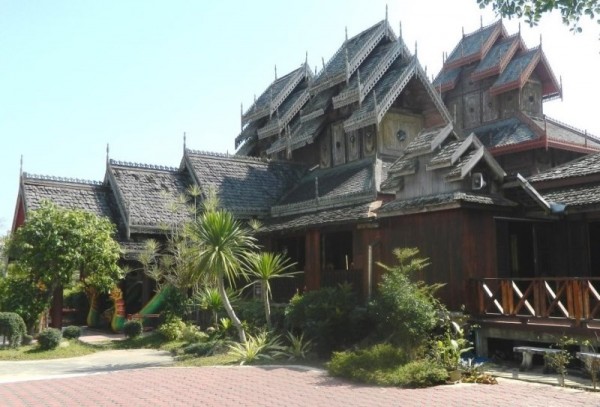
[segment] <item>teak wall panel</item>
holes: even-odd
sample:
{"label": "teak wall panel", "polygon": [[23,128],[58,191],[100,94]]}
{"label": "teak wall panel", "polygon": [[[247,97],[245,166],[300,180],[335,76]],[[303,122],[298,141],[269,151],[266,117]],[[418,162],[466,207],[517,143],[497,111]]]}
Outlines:
{"label": "teak wall panel", "polygon": [[[450,308],[455,310],[468,303],[468,298],[476,294],[470,292],[469,279],[476,277],[493,276],[495,272],[495,243],[493,219],[491,213],[454,209],[452,210],[394,217],[386,220],[382,238],[384,244],[382,248],[382,262],[390,265],[396,263],[391,250],[400,247],[419,247],[421,257],[429,258],[431,265],[413,278],[431,283],[443,283],[447,284],[438,293],[441,298]],[[381,268],[376,268],[376,273],[381,275]]]}

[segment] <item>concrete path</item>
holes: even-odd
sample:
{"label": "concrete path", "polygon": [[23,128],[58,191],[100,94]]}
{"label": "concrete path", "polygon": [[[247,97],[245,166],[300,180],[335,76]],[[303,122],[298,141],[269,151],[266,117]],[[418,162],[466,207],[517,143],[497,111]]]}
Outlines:
{"label": "concrete path", "polygon": [[47,380],[0,384],[0,405],[5,406],[219,406],[320,406],[335,407],[372,406],[459,406],[463,407],[526,406],[563,407],[600,406],[600,393],[594,393],[504,379],[497,385],[483,385],[469,384],[447,385],[424,389],[408,389],[388,388],[360,385],[328,377],[326,373],[319,370],[287,366],[281,367],[266,367],[153,368],[111,372],[106,374]]}
{"label": "concrete path", "polygon": [[104,351],[80,357],[61,359],[25,361],[0,361],[0,383],[14,382],[62,377],[68,377],[130,369],[163,366],[173,364],[173,359],[169,352],[149,349],[132,349],[130,350],[116,350]]}

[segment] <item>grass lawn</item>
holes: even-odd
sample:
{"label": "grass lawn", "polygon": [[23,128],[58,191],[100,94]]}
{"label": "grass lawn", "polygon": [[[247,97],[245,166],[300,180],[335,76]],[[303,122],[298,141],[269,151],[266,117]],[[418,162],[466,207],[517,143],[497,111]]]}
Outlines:
{"label": "grass lawn", "polygon": [[[160,335],[152,333],[132,339],[100,342],[92,344],[85,343],[78,340],[63,340],[58,348],[51,350],[40,350],[36,344],[24,346],[14,349],[0,346],[0,361],[18,361],[51,359],[68,358],[82,356],[105,350],[134,349],[153,349],[169,351],[174,355],[177,366],[194,366],[237,365],[236,357],[227,353],[220,353],[209,356],[197,356],[184,354],[182,350],[188,343],[184,341],[167,341]],[[255,364],[300,364],[319,368],[323,368],[323,361],[298,361],[276,360],[265,360]]]}
{"label": "grass lawn", "polygon": [[0,361],[14,361],[52,359],[67,358],[82,356],[97,352],[97,351],[107,349],[101,346],[87,344],[76,340],[63,340],[58,348],[51,350],[41,350],[35,345],[22,346],[17,349],[8,348],[4,347],[0,347]]}

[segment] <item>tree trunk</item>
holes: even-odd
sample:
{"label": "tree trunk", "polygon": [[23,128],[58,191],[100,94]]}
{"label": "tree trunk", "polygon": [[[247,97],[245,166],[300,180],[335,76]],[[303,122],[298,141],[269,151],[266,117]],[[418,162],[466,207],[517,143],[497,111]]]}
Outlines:
{"label": "tree trunk", "polygon": [[219,276],[218,281],[218,287],[220,294],[222,298],[223,305],[229,317],[233,323],[237,330],[240,342],[245,343],[246,341],[246,335],[240,320],[236,315],[227,296],[226,290],[225,289],[223,276]]}
{"label": "tree trunk", "polygon": [[267,288],[267,284],[263,281],[261,281],[261,293],[263,298],[263,302],[265,311],[265,315],[267,326],[267,327],[270,331],[272,327],[271,320],[271,313],[269,300]]}

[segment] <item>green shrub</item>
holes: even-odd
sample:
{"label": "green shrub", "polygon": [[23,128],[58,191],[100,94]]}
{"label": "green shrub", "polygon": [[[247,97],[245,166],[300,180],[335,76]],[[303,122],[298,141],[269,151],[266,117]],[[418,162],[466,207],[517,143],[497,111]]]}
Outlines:
{"label": "green shrub", "polygon": [[38,336],[38,341],[39,347],[43,350],[49,350],[54,349],[58,347],[62,338],[62,334],[60,330],[55,328],[49,328],[42,331]]}
{"label": "green shrub", "polygon": [[407,362],[407,357],[405,353],[402,349],[395,347],[390,344],[380,344],[364,349],[355,351],[335,352],[332,357],[331,361],[327,364],[327,369],[331,375],[368,383],[379,383],[377,376],[379,372],[388,372],[398,368]]}
{"label": "green shrub", "polygon": [[377,329],[381,337],[410,350],[417,348],[427,342],[433,331],[440,322],[440,316],[443,309],[439,302],[433,297],[433,293],[441,286],[437,285],[426,285],[421,282],[415,282],[411,280],[410,275],[423,269],[428,265],[427,259],[418,258],[419,251],[415,248],[406,248],[402,249],[395,249],[394,253],[398,261],[397,265],[390,267],[377,263],[386,270],[379,285],[377,296],[371,304],[371,310],[377,323]]}
{"label": "green shrub", "polygon": [[173,317],[168,320],[159,326],[158,331],[164,338],[170,341],[172,341],[182,338],[183,332],[186,328],[186,324],[179,317]]}
{"label": "green shrub", "polygon": [[22,342],[23,337],[26,333],[26,327],[24,322],[20,315],[16,313],[12,312],[0,312],[0,336],[2,336],[7,340],[10,347],[16,348],[20,346]]}
{"label": "green shrub", "polygon": [[380,344],[363,350],[334,353],[332,359],[326,366],[331,375],[371,384],[386,385],[405,387],[425,387],[443,383],[447,377],[447,371],[436,363],[426,359],[407,362],[407,355],[403,350],[390,344]]}
{"label": "green shrub", "polygon": [[187,342],[192,343],[200,341],[205,341],[208,339],[208,335],[200,330],[196,325],[186,324],[182,330],[181,339]]}
{"label": "green shrub", "polygon": [[430,360],[425,359],[410,362],[407,364],[399,368],[394,372],[388,376],[389,380],[387,383],[380,383],[382,384],[386,384],[405,387],[429,387],[435,385],[444,383],[448,376],[447,370]]}
{"label": "green shrub", "polygon": [[183,348],[184,354],[199,356],[207,356],[211,354],[215,345],[211,340],[210,342],[200,342],[191,344]]}
{"label": "green shrub", "polygon": [[32,332],[39,321],[39,317],[49,305],[46,294],[30,277],[15,264],[11,264],[12,269],[7,278],[0,278],[0,309],[7,312],[13,312],[19,314],[24,321],[27,328],[27,332]]}
{"label": "green shrub", "polygon": [[125,323],[123,327],[123,332],[125,336],[129,339],[135,338],[140,336],[141,335],[143,330],[143,326],[142,321],[138,320],[132,320],[125,322]]}
{"label": "green shrub", "polygon": [[68,326],[63,330],[62,334],[63,338],[68,339],[78,339],[81,335],[81,329],[79,326],[75,326],[71,325],[73,326]]}
{"label": "green shrub", "polygon": [[328,355],[334,350],[338,350],[351,345],[364,338],[369,330],[369,321],[365,309],[357,307],[358,303],[355,295],[349,285],[342,285],[335,288],[330,287],[308,292],[303,295],[296,294],[290,301],[285,311],[286,323],[289,328],[294,331],[301,331],[305,336],[314,341],[317,352],[322,356]]}
{"label": "green shrub", "polygon": [[22,345],[29,345],[31,344],[33,340],[33,336],[26,334],[24,334],[22,340]]}

